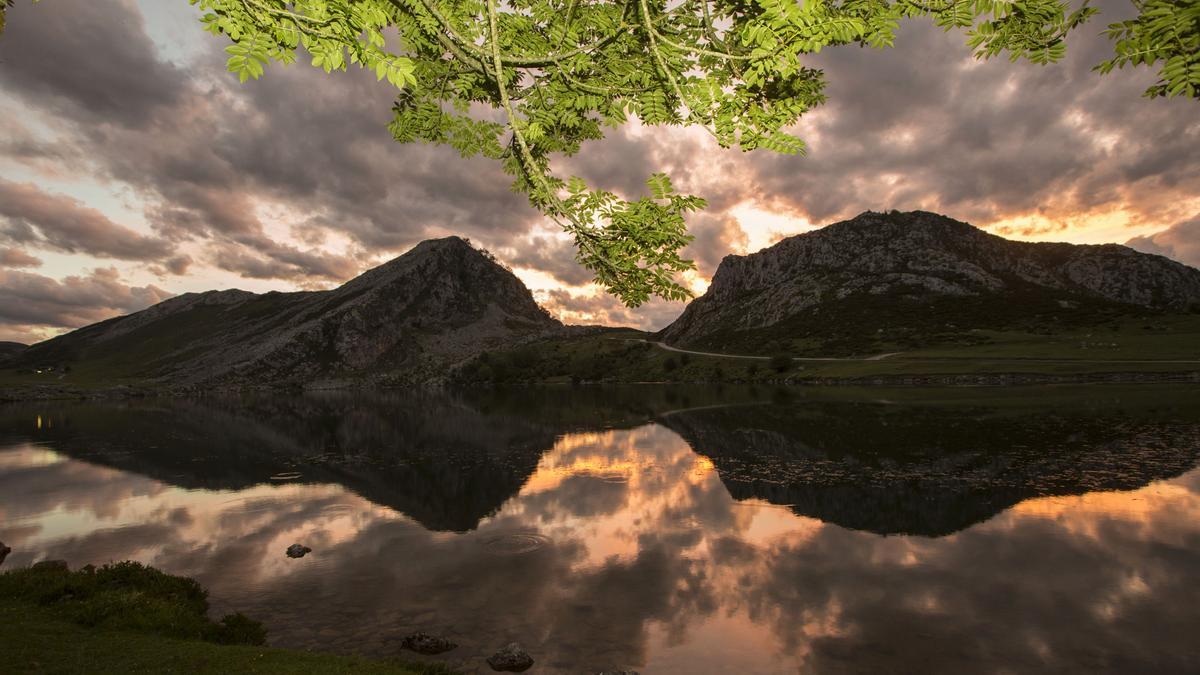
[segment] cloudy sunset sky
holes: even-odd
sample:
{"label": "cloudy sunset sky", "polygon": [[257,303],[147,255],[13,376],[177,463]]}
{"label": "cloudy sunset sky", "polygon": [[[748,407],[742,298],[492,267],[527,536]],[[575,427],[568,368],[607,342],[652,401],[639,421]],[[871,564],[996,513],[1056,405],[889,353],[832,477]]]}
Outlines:
{"label": "cloudy sunset sky", "polygon": [[[386,130],[394,91],[363,72],[326,74],[305,65],[271,66],[263,80],[241,84],[224,70],[226,42],[204,32],[187,0],[18,0],[0,43],[0,340],[31,342],[108,317],[135,311],[178,293],[235,287],[255,291],[329,288],[407,250],[422,239],[457,234],[487,248],[514,269],[546,307],[567,322],[662,327],[682,311],[682,304],[656,301],[631,311],[588,284],[589,274],[573,262],[573,247],[517,194],[494,161],[461,159],[450,148],[396,144]],[[1193,100],[1147,100],[1139,95],[1154,79],[1151,69],[1119,71],[1103,77],[1090,70],[1112,51],[1100,32],[1107,23],[1133,14],[1128,0],[1102,0],[1102,14],[1077,33],[1064,62],[1046,67],[972,59],[960,33],[944,33],[923,20],[908,23],[891,51],[839,47],[811,60],[826,71],[829,101],[796,129],[811,148],[807,158],[720,150],[701,130],[627,126],[557,167],[627,195],[638,195],[648,174],[666,170],[681,190],[708,198],[711,207],[691,220],[698,273],[690,282],[699,293],[725,254],[752,252],[788,236],[872,210],[929,209],[1019,239],[1089,243],[1120,242],[1200,266],[1200,110]]]}

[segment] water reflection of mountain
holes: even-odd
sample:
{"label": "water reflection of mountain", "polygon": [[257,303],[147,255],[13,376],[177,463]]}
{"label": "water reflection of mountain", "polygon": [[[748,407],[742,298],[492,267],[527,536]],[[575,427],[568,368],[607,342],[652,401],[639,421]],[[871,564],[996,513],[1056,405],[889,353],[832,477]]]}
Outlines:
{"label": "water reflection of mountain", "polygon": [[521,490],[542,457],[566,433],[638,426],[654,419],[682,436],[695,451],[710,458],[731,495],[789,505],[795,512],[854,529],[939,536],[965,528],[1030,497],[1140,487],[1153,480],[1175,476],[1196,465],[1200,452],[1200,394],[1183,389],[1040,391],[987,392],[910,390],[894,397],[904,403],[877,401],[880,391],[829,390],[818,393],[637,387],[620,389],[557,388],[392,394],[341,394],[76,403],[41,402],[0,408],[0,441],[35,440],[76,459],[137,473],[183,488],[241,490],[294,470],[302,483],[338,483],[373,502],[407,514],[430,530],[469,531]]}
{"label": "water reflection of mountain", "polygon": [[400,511],[432,530],[464,531],[472,529],[518,491],[533,472],[541,456],[566,432],[635,427],[650,420],[657,411],[714,403],[724,395],[719,391],[636,388],[560,388],[450,392],[429,390],[405,393],[355,394],[340,392],[304,395],[250,395],[238,397],[170,398],[113,402],[36,402],[0,406],[0,442],[37,441],[76,459],[133,472],[184,488],[237,490],[271,481],[273,475],[300,472],[299,483],[339,483],[373,502]]}
{"label": "water reflection of mountain", "polygon": [[411,516],[430,530],[470,530],[518,490],[556,439],[555,429],[508,415],[492,415],[445,396],[433,395],[402,398],[346,396],[185,400],[170,399],[119,405],[96,403],[42,404],[3,409],[0,424],[4,437],[33,439],[74,458],[141,474],[184,488],[235,490],[270,482],[273,475],[300,472],[299,483],[339,483],[368,499]]}
{"label": "water reflection of mountain", "polygon": [[746,406],[684,411],[662,417],[661,423],[680,434],[693,449],[711,459],[728,490],[737,499],[757,498],[790,507],[795,513],[852,528],[883,534],[946,535],[981,522],[1022,501],[1033,497],[1140,488],[1151,481],[1179,476],[1200,462],[1200,398],[1193,392],[1140,392],[1109,399],[1001,400],[935,401],[901,405],[885,401],[825,401],[809,399],[778,405]]}

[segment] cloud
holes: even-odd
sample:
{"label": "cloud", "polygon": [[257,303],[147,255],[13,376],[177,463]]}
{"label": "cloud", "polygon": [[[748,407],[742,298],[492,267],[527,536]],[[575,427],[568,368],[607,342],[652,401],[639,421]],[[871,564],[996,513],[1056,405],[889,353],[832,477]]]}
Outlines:
{"label": "cloud", "polygon": [[172,253],[173,247],[170,242],[158,238],[145,236],[114,222],[98,210],[86,206],[71,197],[46,192],[32,184],[20,184],[0,179],[0,238],[13,242],[70,253],[86,253],[95,257],[142,261],[154,260]]}
{"label": "cloud", "polygon": [[592,273],[575,261],[575,247],[571,241],[549,236],[535,236],[524,242],[501,250],[507,263],[514,266],[531,268],[548,274],[564,284],[571,286],[581,286],[591,281],[593,277]]}
{"label": "cloud", "polygon": [[1200,213],[1188,220],[1180,222],[1162,231],[1147,236],[1135,237],[1125,244],[1140,251],[1166,256],[1193,267],[1200,268]]}
{"label": "cloud", "polygon": [[0,52],[5,67],[0,72],[0,82],[6,91],[17,92],[49,113],[104,126],[140,127],[180,103],[188,83],[187,72],[159,58],[153,43],[146,34],[145,23],[132,0],[113,0],[101,3],[88,0],[69,0],[34,8],[27,4],[11,9]]}
{"label": "cloud", "polygon": [[[364,71],[330,75],[307,67],[272,67],[262,81],[241,85],[224,71],[223,42],[209,38],[187,69],[177,68],[154,49],[136,4],[124,1],[100,7],[87,0],[62,0],[11,16],[11,34],[22,38],[0,42],[0,59],[7,63],[0,85],[27,106],[50,116],[55,134],[53,141],[29,139],[6,152],[40,157],[85,157],[86,165],[70,167],[74,172],[128,186],[145,208],[147,219],[162,238],[206,251],[198,259],[248,277],[281,279],[300,285],[352,277],[368,265],[431,237],[457,232],[492,246],[524,232],[539,216],[508,188],[511,181],[493,161],[460,159],[450,148],[395,144],[387,130],[393,93]],[[331,251],[326,238],[306,235],[295,244],[280,240],[300,223],[339,234],[340,251]],[[88,74],[87,88],[75,80],[77,70]]]}
{"label": "cloud", "polygon": [[746,253],[749,241],[747,235],[742,229],[737,219],[727,214],[701,213],[693,218],[689,225],[689,231],[696,238],[683,252],[685,256],[690,256],[696,263],[698,272],[702,275],[711,278],[721,261],[726,255]]}
{"label": "cloud", "polygon": [[292,278],[300,280],[323,279],[342,281],[356,274],[359,267],[356,261],[351,257],[306,250],[265,240],[259,251],[266,255],[256,255],[250,248],[227,244],[212,247],[210,262],[223,269],[237,272],[244,277],[265,279]]}
{"label": "cloud", "polygon": [[[1030,213],[1056,214],[1124,207],[1149,220],[1170,212],[1160,198],[1166,192],[1192,197],[1199,186],[1200,160],[1183,149],[1200,139],[1192,101],[1145,100],[1138,95],[1152,74],[1140,68],[1102,77],[1090,70],[1112,46],[1088,28],[1074,36],[1065,62],[1046,67],[996,60],[980,62],[971,58],[959,32],[945,33],[926,20],[907,23],[886,58],[870,50],[831,50],[812,60],[826,72],[830,102],[802,124],[800,130],[812,143],[809,158],[758,156],[748,165],[762,199],[821,223],[869,208],[926,208],[984,224],[995,219]],[[1105,21],[1129,11],[1117,2],[1101,3]]]}
{"label": "cloud", "polygon": [[152,285],[137,287],[124,284],[116,268],[99,268],[85,275],[69,276],[61,280],[23,271],[0,269],[0,324],[12,324],[29,327],[76,328],[120,314],[132,313],[171,297],[171,293]]}
{"label": "cloud", "polygon": [[38,267],[43,264],[42,260],[19,249],[10,247],[0,247],[0,267]]}
{"label": "cloud", "polygon": [[547,289],[535,294],[535,298],[553,314],[567,324],[601,325],[633,327],[645,330],[656,330],[664,326],[682,311],[684,303],[670,302],[655,298],[635,310],[625,307],[615,298],[594,287],[582,289]]}
{"label": "cloud", "polygon": [[185,275],[194,261],[191,257],[185,254],[181,254],[167,259],[160,265],[156,265],[151,268],[153,272],[159,276],[175,275],[180,276]]}
{"label": "cloud", "polygon": [[[363,72],[327,74],[302,65],[269,68],[263,80],[242,85],[224,71],[223,40],[202,36],[195,9],[181,4],[173,14],[198,32],[194,50],[168,54],[156,48],[139,7],[160,6],[130,1],[57,0],[35,6],[17,5],[0,48],[0,90],[18,114],[0,120],[0,160],[29,174],[106,181],[144,213],[156,236],[106,237],[97,233],[123,227],[89,206],[42,190],[38,202],[67,219],[8,217],[9,240],[103,258],[144,261],[154,274],[212,274],[213,267],[252,279],[275,279],[297,288],[340,282],[426,238],[460,233],[497,252],[510,264],[544,273],[567,289],[547,297],[553,311],[642,326],[662,326],[682,304],[654,302],[634,312],[579,288],[590,280],[567,243],[538,235],[547,222],[509,189],[510,180],[492,160],[460,158],[448,148],[395,144],[386,130],[394,93]],[[680,190],[708,198],[710,209],[690,221],[696,240],[687,250],[702,277],[712,275],[723,256],[759,244],[761,224],[736,221],[732,213],[746,206],[796,219],[796,228],[769,226],[786,234],[869,210],[927,208],[984,226],[1007,221],[1011,236],[1073,238],[1087,217],[1116,213],[1141,231],[1190,218],[1200,195],[1200,128],[1190,100],[1144,100],[1139,93],[1154,76],[1150,69],[1130,69],[1102,77],[1089,70],[1113,48],[1093,24],[1073,35],[1065,62],[1045,67],[971,59],[962,33],[944,33],[926,20],[905,21],[893,50],[831,49],[805,60],[827,74],[829,103],[807,115],[796,130],[810,143],[808,158],[721,150],[700,130],[627,125],[555,166],[631,198],[645,194],[644,178],[658,170],[670,172]],[[1102,0],[1102,23],[1131,13],[1125,2]]]}

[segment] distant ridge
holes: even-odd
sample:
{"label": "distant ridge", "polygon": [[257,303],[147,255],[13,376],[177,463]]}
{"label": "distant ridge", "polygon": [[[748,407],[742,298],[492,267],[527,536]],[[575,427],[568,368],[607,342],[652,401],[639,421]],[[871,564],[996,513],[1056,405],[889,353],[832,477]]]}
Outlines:
{"label": "distant ridge", "polygon": [[1200,308],[1200,270],[1120,245],[1084,245],[1011,241],[942,215],[921,211],[892,213],[867,212],[813,232],[790,237],[762,251],[744,256],[729,255],[722,261],[706,294],[691,303],[680,317],[660,333],[663,341],[680,346],[727,348],[737,345],[762,349],[797,338],[810,339],[815,348],[841,353],[873,348],[875,335],[918,342],[936,333],[977,328],[1027,326],[1034,331],[1051,324],[1103,321],[1111,316],[1149,311],[1184,312]]}
{"label": "distant ridge", "polygon": [[459,237],[423,241],[408,252],[330,291],[258,294],[237,290],[182,294],[137,313],[101,322],[32,346],[4,364],[6,368],[39,367],[72,368],[72,379],[123,379],[187,386],[210,385],[260,386],[364,383],[385,384],[437,381],[451,366],[484,350],[505,347],[560,330],[563,326],[536,303],[530,292],[509,270]]}
{"label": "distant ridge", "polygon": [[7,341],[0,341],[0,361],[17,355],[26,350],[28,346],[22,343]]}

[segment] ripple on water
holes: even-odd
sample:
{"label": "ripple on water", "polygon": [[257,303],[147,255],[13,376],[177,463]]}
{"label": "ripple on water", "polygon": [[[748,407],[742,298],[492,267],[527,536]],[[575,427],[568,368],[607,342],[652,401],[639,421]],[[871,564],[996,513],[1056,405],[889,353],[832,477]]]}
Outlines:
{"label": "ripple on water", "polygon": [[518,532],[495,535],[483,538],[480,543],[489,552],[500,555],[518,555],[530,553],[544,548],[551,543],[550,538],[539,533],[527,532]]}
{"label": "ripple on water", "polygon": [[270,476],[270,480],[275,481],[285,481],[296,480],[303,475],[299,472],[283,472]]}

